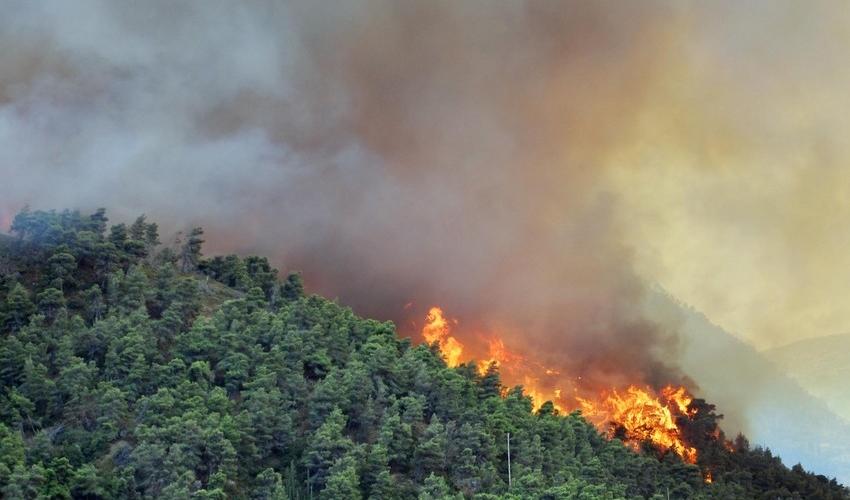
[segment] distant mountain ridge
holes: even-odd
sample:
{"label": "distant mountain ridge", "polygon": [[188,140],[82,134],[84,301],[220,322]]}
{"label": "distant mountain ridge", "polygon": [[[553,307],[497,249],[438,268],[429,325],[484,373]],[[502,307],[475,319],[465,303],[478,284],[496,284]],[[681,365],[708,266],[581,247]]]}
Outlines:
{"label": "distant mountain ridge", "polygon": [[822,337],[802,340],[788,345],[761,351],[761,355],[773,362],[779,369],[793,378],[810,393],[824,400],[829,408],[847,421],[850,422],[850,369],[850,332]]}
{"label": "distant mountain ridge", "polygon": [[[773,357],[787,356],[796,359],[790,354],[797,349],[803,354],[809,350],[793,346],[771,353],[758,351],[711,321],[701,313],[661,290],[653,290],[646,298],[647,315],[670,324],[678,323],[681,336],[679,359],[688,376],[692,377],[699,386],[698,396],[716,404],[718,413],[726,415],[720,426],[732,437],[740,430],[754,443],[767,447],[787,463],[801,463],[807,470],[818,470],[837,478],[845,484],[850,483],[850,423],[835,412],[820,395],[809,391],[807,385],[774,362]],[[838,363],[829,365],[803,361],[810,365],[812,377],[820,377],[819,367],[834,371],[832,394],[838,389],[838,380],[847,380],[850,369],[846,364],[839,369]],[[847,354],[847,349],[836,349],[831,360]],[[799,359],[812,360],[818,351],[813,346],[811,355]],[[850,345],[850,334],[841,340]]]}

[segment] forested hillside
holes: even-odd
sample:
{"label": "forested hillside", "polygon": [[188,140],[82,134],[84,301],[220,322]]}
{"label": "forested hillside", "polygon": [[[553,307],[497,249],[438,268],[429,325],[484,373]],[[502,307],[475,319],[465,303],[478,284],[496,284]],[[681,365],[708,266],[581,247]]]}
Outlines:
{"label": "forested hillside", "polygon": [[[715,404],[724,413],[723,428],[728,434],[736,434],[743,429],[751,442],[767,445],[787,463],[800,463],[825,475],[836,477],[841,483],[850,484],[850,423],[829,409],[847,398],[838,388],[842,370],[840,363],[830,363],[813,356],[807,359],[812,371],[822,370],[820,382],[826,388],[825,382],[832,381],[833,392],[815,397],[789,376],[793,371],[783,371],[771,362],[770,352],[760,352],[712,322],[701,313],[676,301],[674,297],[660,291],[648,295],[648,315],[683,318],[680,324],[682,336],[685,340],[680,360],[681,365],[687,367],[688,375],[698,381],[701,395]],[[834,345],[833,356],[844,355],[840,345]],[[828,375],[823,365],[832,367]]]}
{"label": "forested hillside", "polygon": [[695,465],[646,444],[636,451],[605,437],[577,412],[561,416],[549,402],[536,411],[521,387],[503,387],[496,365],[482,371],[472,363],[449,369],[435,346],[417,345],[397,337],[394,325],[357,317],[350,309],[316,295],[307,295],[297,272],[280,277],[264,256],[202,256],[203,230],[195,228],[170,247],[161,247],[157,225],[141,216],[130,224],[109,225],[104,209],[88,215],[75,211],[24,211],[13,222],[11,236],[0,237],[0,486],[1,498],[150,499],[464,499],[847,499],[850,493],[834,480],[783,464],[766,449],[751,449],[743,436],[727,442],[712,404],[694,399],[685,437],[700,452]]}

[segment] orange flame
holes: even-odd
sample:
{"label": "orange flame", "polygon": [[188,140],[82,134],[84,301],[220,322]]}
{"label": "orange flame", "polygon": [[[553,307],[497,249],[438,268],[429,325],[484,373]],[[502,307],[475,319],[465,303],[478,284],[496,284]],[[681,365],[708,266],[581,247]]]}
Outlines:
{"label": "orange flame", "polygon": [[[594,401],[572,394],[574,400],[562,397],[563,391],[556,385],[571,383],[557,371],[509,350],[502,339],[496,335],[492,335],[484,341],[488,344],[487,357],[478,367],[481,375],[485,374],[490,364],[495,363],[504,382],[513,385],[522,384],[525,395],[530,396],[535,409],[539,409],[544,402],[551,401],[558,412],[563,413],[565,408],[581,409],[585,417],[602,431],[609,433],[609,437],[617,437],[636,450],[646,441],[652,442],[663,453],[672,450],[689,463],[696,463],[697,449],[685,444],[675,420],[677,416],[694,417],[693,412],[689,406],[693,399],[684,387],[667,386],[661,391],[661,395],[656,397],[651,389],[644,390],[632,385],[622,394],[615,389],[601,391],[598,400]],[[457,325],[457,320],[448,320],[440,307],[431,307],[421,334],[428,344],[437,343],[448,365],[453,368],[464,361],[464,345],[451,334],[452,324]]]}
{"label": "orange flame", "polygon": [[539,409],[545,401],[551,401],[558,412],[563,412],[564,408],[558,403],[561,393],[560,389],[548,390],[544,389],[541,383],[541,376],[550,378],[559,375],[559,371],[545,367],[541,364],[528,359],[507,349],[503,340],[497,337],[492,337],[488,342],[488,353],[489,359],[485,361],[479,369],[483,375],[490,363],[495,363],[500,369],[500,373],[507,381],[523,384],[524,394],[531,397],[535,409]]}
{"label": "orange flame", "polygon": [[458,366],[463,350],[463,345],[456,339],[450,335],[451,329],[448,320],[445,319],[442,309],[438,307],[432,307],[429,312],[426,318],[426,323],[421,333],[428,344],[438,343],[440,350],[445,358],[447,364],[451,367]]}
{"label": "orange flame", "polygon": [[697,450],[683,442],[679,428],[675,422],[672,407],[677,413],[687,415],[690,398],[683,388],[666,387],[662,392],[667,404],[652,396],[649,388],[643,390],[635,386],[630,386],[624,395],[615,390],[610,393],[603,392],[600,396],[600,401],[596,402],[581,398],[577,398],[581,404],[585,417],[599,427],[612,426],[610,431],[611,437],[615,435],[623,437],[625,442],[635,447],[646,441],[654,443],[663,453],[671,449],[689,463],[696,463]]}
{"label": "orange flame", "polygon": [[687,390],[683,387],[673,388],[675,387],[669,385],[662,390],[662,394],[667,400],[676,404],[681,415],[694,416],[694,412],[688,408],[693,399],[687,392]]}

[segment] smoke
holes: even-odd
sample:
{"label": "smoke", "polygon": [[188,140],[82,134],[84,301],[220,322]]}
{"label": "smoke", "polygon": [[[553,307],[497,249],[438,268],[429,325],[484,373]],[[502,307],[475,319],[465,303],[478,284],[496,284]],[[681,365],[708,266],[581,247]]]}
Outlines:
{"label": "smoke", "polygon": [[145,214],[169,231],[202,225],[208,238],[206,253],[253,252],[271,256],[278,268],[302,270],[310,288],[369,316],[396,321],[402,334],[414,334],[432,304],[461,320],[470,344],[498,332],[511,349],[561,371],[582,389],[640,381],[655,385],[686,380],[676,361],[680,351],[677,318],[655,322],[640,311],[647,284],[656,282],[756,344],[766,346],[847,328],[850,309],[834,300],[846,291],[848,221],[848,132],[847,6],[832,3],[638,2],[359,1],[330,4],[302,1],[120,3],[93,1],[2,4],[0,12],[0,64],[0,215],[30,204],[33,208],[106,207],[114,221]]}

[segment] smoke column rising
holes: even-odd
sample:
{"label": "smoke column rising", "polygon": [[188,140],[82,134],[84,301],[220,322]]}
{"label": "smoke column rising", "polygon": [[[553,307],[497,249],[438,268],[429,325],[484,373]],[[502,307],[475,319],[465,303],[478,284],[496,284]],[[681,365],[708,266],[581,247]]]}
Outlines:
{"label": "smoke column rising", "polygon": [[207,252],[255,252],[270,256],[281,269],[301,269],[311,290],[333,297],[364,315],[393,320],[409,335],[431,305],[439,304],[474,334],[501,333],[509,347],[575,378],[582,389],[636,382],[681,382],[686,374],[677,366],[677,319],[658,323],[640,313],[646,284],[656,282],[757,345],[768,346],[847,328],[850,309],[834,302],[847,288],[836,269],[846,269],[850,176],[846,168],[848,120],[847,6],[828,2],[625,2],[261,2],[157,2],[141,4],[94,1],[6,3],[0,7],[0,211],[9,215],[27,203],[34,208],[107,207],[114,221],[145,213],[170,231],[201,225],[208,235]]}
{"label": "smoke column rising", "polygon": [[[302,269],[312,286],[368,315],[399,319],[439,303],[478,328],[503,328],[558,359],[541,360],[560,366],[570,351],[581,372],[600,370],[599,376],[647,380],[666,370],[647,354],[658,343],[660,331],[640,318],[634,306],[643,286],[632,271],[629,253],[622,243],[616,193],[608,192],[604,156],[627,131],[652,81],[658,78],[656,48],[666,35],[661,22],[670,13],[665,5],[611,9],[588,5],[451,3],[318,6],[272,3],[252,8],[163,3],[156,9],[92,3],[72,10],[61,4],[26,7],[5,17],[6,44],[20,48],[4,57],[4,142],[9,145],[2,163],[20,171],[3,197],[13,204],[64,205],[106,204],[126,213],[163,214],[206,227],[214,249],[271,251],[282,267]],[[406,314],[401,306],[411,299],[416,307]]]}

